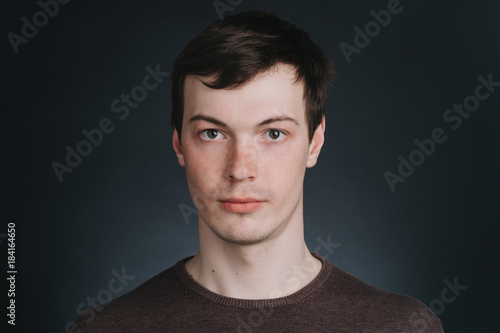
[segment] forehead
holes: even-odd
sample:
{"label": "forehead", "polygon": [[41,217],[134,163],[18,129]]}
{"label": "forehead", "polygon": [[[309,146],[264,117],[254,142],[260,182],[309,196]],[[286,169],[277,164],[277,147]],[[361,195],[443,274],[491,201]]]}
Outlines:
{"label": "forehead", "polygon": [[291,65],[280,65],[260,74],[240,87],[224,89],[213,89],[206,86],[202,82],[210,82],[211,77],[206,77],[190,75],[186,76],[184,91],[184,125],[186,120],[197,115],[204,115],[218,117],[224,120],[242,120],[256,122],[272,116],[293,116],[300,123],[305,121],[304,87],[302,81],[296,82],[295,70]]}

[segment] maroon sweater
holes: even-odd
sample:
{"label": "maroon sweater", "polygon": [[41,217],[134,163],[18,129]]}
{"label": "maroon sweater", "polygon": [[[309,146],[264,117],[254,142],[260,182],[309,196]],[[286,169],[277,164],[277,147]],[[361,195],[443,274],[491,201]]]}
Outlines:
{"label": "maroon sweater", "polygon": [[186,271],[184,265],[191,257],[182,260],[172,267],[155,276],[132,291],[104,305],[101,312],[96,312],[96,318],[84,314],[77,319],[75,332],[87,333],[112,332],[175,332],[190,333],[194,332],[215,333],[299,332],[303,333],[344,332],[438,333],[443,331],[440,320],[422,303],[414,298],[381,290],[365,283],[337,267],[318,254],[313,253],[323,264],[320,272],[314,280],[302,289],[286,297],[260,300],[250,300],[225,297],[212,292],[194,281]]}

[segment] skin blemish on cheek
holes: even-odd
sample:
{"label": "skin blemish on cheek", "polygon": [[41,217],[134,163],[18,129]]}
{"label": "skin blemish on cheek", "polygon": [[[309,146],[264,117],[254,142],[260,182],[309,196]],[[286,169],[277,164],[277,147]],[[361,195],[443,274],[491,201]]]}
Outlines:
{"label": "skin blemish on cheek", "polygon": [[214,268],[213,270],[212,268],[212,272],[215,272]]}

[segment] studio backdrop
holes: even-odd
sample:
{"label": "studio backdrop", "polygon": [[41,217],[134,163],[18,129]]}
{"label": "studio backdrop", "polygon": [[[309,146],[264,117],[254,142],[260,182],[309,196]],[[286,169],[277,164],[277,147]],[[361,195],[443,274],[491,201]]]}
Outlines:
{"label": "studio backdrop", "polygon": [[126,293],[198,249],[197,213],[187,188],[184,169],[179,164],[172,148],[170,77],[174,60],[185,45],[208,24],[236,12],[258,9],[270,11],[307,31],[335,63],[337,76],[329,91],[326,121],[326,140],[317,165],[307,170],[304,187],[305,229],[307,247],[363,281],[383,289],[416,297],[440,317],[446,332],[493,332],[497,326],[499,288],[498,279],[499,194],[500,66],[500,6],[498,2],[398,0],[357,1],[209,0],[175,1],[75,1],[64,0],[8,1],[3,4],[2,79],[2,221],[0,232],[2,278],[2,332],[63,332],[80,313]]}

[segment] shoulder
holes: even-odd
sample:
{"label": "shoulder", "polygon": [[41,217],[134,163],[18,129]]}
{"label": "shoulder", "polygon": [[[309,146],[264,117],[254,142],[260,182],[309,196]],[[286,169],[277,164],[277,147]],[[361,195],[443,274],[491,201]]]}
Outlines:
{"label": "shoulder", "polygon": [[176,278],[175,265],[174,265],[148,280],[130,292],[108,302],[83,312],[76,320],[71,330],[67,330],[66,333],[75,332],[75,333],[98,332],[139,331],[141,329],[133,329],[142,327],[141,318],[146,320],[160,308],[164,309],[167,308],[178,299],[183,297],[183,292],[187,292],[180,281]]}
{"label": "shoulder", "polygon": [[434,333],[442,333],[443,331],[440,319],[425,305],[414,297],[386,291],[368,284],[332,264],[331,274],[325,286],[332,306],[341,311],[354,322],[359,323],[363,322],[366,327],[359,327],[359,332],[384,332],[407,333],[419,332]]}

